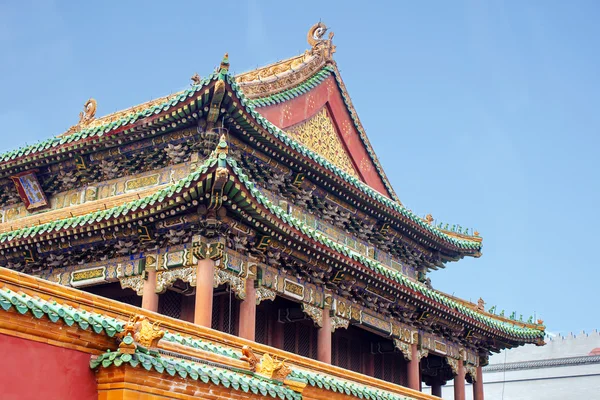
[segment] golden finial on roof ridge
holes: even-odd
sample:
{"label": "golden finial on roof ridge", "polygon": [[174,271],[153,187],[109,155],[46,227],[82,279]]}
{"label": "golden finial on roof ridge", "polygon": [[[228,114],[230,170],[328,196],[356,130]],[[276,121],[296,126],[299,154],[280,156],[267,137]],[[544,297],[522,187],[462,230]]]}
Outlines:
{"label": "golden finial on roof ridge", "polygon": [[328,39],[325,39],[324,36],[328,29],[326,25],[320,21],[310,28],[307,34],[307,39],[308,43],[311,47],[311,53],[321,52],[325,58],[329,59],[334,54],[336,50],[336,46],[332,44],[332,40],[334,36],[333,32],[329,33]]}
{"label": "golden finial on roof ridge", "polygon": [[91,122],[95,119],[95,117],[97,106],[97,102],[94,98],[89,98],[84,105],[84,109],[79,115],[80,119],[78,124],[83,127],[87,126]]}
{"label": "golden finial on roof ridge", "polygon": [[425,218],[425,221],[429,224],[431,225],[432,224],[434,219],[433,218],[431,214],[427,214]]}

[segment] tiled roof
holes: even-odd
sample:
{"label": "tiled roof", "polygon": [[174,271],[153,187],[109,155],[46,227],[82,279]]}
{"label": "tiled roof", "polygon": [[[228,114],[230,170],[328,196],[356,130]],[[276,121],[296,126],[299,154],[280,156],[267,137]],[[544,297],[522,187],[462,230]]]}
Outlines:
{"label": "tiled roof", "polygon": [[110,337],[123,330],[123,322],[116,319],[99,314],[91,313],[82,309],[75,308],[71,306],[30,296],[27,294],[19,292],[15,292],[5,287],[0,288],[0,306],[3,310],[7,311],[13,308],[21,314],[31,313],[37,319],[46,316],[50,321],[55,322],[62,320],[67,326],[71,326],[76,323],[82,329],[86,330],[90,328],[97,333],[105,332]]}
{"label": "tiled roof", "polygon": [[105,210],[96,211],[86,215],[59,220],[29,228],[25,228],[0,234],[0,243],[10,240],[25,238],[38,234],[94,224],[138,211],[140,212],[184,192],[207,177],[209,170],[216,166],[228,166],[237,178],[255,199],[257,203],[265,207],[282,222],[330,249],[347,257],[359,263],[365,267],[395,282],[403,287],[420,294],[437,303],[441,304],[453,311],[509,335],[524,339],[543,338],[544,330],[524,327],[494,318],[486,313],[482,313],[472,309],[438,292],[408,278],[399,272],[365,256],[346,246],[334,241],[317,230],[307,225],[271,202],[249,178],[237,164],[235,160],[228,159],[225,154],[220,154],[218,158],[210,157],[194,171],[179,181],[164,188],[149,196],[135,200],[125,204]]}
{"label": "tiled roof", "polygon": [[342,380],[332,376],[305,370],[293,369],[291,375],[296,378],[306,380],[309,385],[315,387],[360,398],[360,399],[383,400],[405,400],[412,398],[403,396],[378,389],[358,384],[348,381]]}
{"label": "tiled roof", "polygon": [[136,350],[135,354],[124,354],[117,352],[107,352],[90,361],[90,368],[107,368],[111,366],[119,367],[125,364],[135,367],[140,367],[148,370],[154,370],[159,373],[166,373],[172,376],[178,376],[184,379],[190,379],[234,389],[253,394],[288,400],[300,400],[302,396],[282,385],[246,374],[238,373],[227,369],[180,359],[159,357]]}
{"label": "tiled roof", "polygon": [[[234,90],[245,110],[267,131],[282,143],[314,161],[329,170],[335,175],[362,191],[365,195],[397,212],[424,230],[460,249],[477,251],[481,249],[481,241],[457,238],[428,223],[396,201],[392,200],[373,189],[358,179],[345,172],[318,154],[312,151],[296,141],[257,112],[251,104],[251,101],[247,100],[232,76],[220,73],[214,73],[196,85],[170,100],[164,103],[122,118],[120,120],[62,137],[51,139],[44,144],[33,145],[8,154],[0,155],[0,162],[15,158],[55,146],[76,141],[94,136],[99,137],[120,127],[127,125],[145,117],[167,111],[184,101],[191,98],[213,80],[220,79],[226,80]],[[110,218],[109,212],[118,215],[127,211],[125,207],[131,207],[136,208],[141,206],[140,202],[133,202],[120,207],[79,217],[68,218],[60,221],[17,230],[0,235],[0,243],[19,237],[25,238],[30,235],[67,227],[81,225],[92,219],[105,219]],[[160,195],[153,199],[145,198],[146,201],[160,201]]]}

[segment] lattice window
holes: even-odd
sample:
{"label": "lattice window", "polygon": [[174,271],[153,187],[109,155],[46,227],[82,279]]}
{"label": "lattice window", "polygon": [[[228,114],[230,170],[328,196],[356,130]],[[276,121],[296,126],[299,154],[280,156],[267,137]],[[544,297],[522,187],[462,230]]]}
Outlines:
{"label": "lattice window", "polygon": [[311,334],[310,339],[311,337],[310,343],[311,341],[311,353],[310,357],[314,359],[317,359],[318,353],[318,338],[317,329],[311,327],[310,332]]}
{"label": "lattice window", "polygon": [[311,356],[310,355],[310,335],[311,337],[310,327],[304,324],[297,324],[298,328],[298,339],[297,354],[307,357]]}
{"label": "lattice window", "polygon": [[360,341],[356,340],[353,340],[349,350],[350,362],[349,369],[359,373],[363,372],[362,370],[363,350]]}
{"label": "lattice window", "polygon": [[338,341],[338,366],[342,368],[348,369],[348,359],[349,341],[347,338],[341,337]]}
{"label": "lattice window", "polygon": [[310,358],[316,359],[317,355],[317,330],[310,325],[296,322],[297,323],[284,323],[284,350]]}
{"label": "lattice window", "polygon": [[284,326],[284,350],[294,353],[297,353],[296,344],[296,324],[292,323],[285,323]]}
{"label": "lattice window", "polygon": [[392,382],[394,374],[393,359],[393,358],[392,354],[384,354],[383,361],[384,359],[383,372],[383,379],[389,382]]}
{"label": "lattice window", "polygon": [[380,379],[384,379],[383,368],[383,355],[381,354],[375,354],[374,357],[374,377]]}
{"label": "lattice window", "polygon": [[222,332],[237,335],[238,327],[239,302],[232,293],[231,297],[228,293],[223,295],[215,296],[213,300],[212,319],[211,327]]}
{"label": "lattice window", "polygon": [[158,313],[162,314],[170,317],[180,319],[181,313],[182,295],[171,290],[167,290],[164,294],[160,295],[159,300]]}
{"label": "lattice window", "polygon": [[268,332],[267,317],[265,312],[261,310],[256,310],[256,316],[255,339],[257,343],[267,344]]}

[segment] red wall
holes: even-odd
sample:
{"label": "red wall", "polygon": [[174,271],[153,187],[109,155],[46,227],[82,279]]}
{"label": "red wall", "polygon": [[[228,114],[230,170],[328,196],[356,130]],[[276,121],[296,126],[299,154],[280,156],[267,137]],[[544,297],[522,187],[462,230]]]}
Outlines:
{"label": "red wall", "polygon": [[371,160],[348,112],[334,77],[329,75],[319,86],[304,94],[286,102],[270,106],[260,108],[259,112],[267,119],[280,128],[284,129],[310,118],[315,114],[325,105],[329,107],[333,121],[348,152],[362,180],[377,191],[389,197],[387,190],[376,168]]}
{"label": "red wall", "polygon": [[56,400],[97,400],[98,396],[95,375],[89,367],[90,354],[0,334],[0,353],[2,360],[0,364],[0,400],[26,400],[33,399]]}

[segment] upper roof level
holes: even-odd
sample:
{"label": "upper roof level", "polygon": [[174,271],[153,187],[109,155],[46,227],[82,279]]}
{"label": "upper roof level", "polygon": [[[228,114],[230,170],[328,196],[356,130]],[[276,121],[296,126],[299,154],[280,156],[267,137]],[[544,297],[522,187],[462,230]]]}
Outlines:
{"label": "upper roof level", "polygon": [[[402,215],[420,234],[440,239],[464,251],[465,255],[480,255],[481,239],[477,233],[454,227],[435,226],[431,217],[421,218],[403,206],[390,184],[365,133],[332,56],[335,51],[331,33],[325,38],[327,29],[323,23],[317,23],[309,30],[307,39],[310,47],[304,54],[232,77],[228,73],[229,66],[227,55],[218,71],[203,80],[198,75],[192,76],[192,88],[96,119],[96,100],[88,100],[77,124],[59,136],[0,155],[0,177],[10,177],[66,158],[71,154],[93,153],[104,147],[102,143],[123,139],[140,127],[154,126],[161,129],[151,135],[155,135],[192,119],[184,109],[189,106],[208,108],[207,114],[213,113],[208,96],[214,96],[214,80],[221,80],[234,91],[226,93],[233,98],[222,102],[229,105],[230,109],[221,111],[250,115],[267,131],[279,140],[279,144],[309,158],[327,170],[329,175],[357,189],[369,198],[369,203],[386,209],[398,218]],[[201,100],[199,106],[196,97]],[[227,75],[226,79],[218,78]]]}

